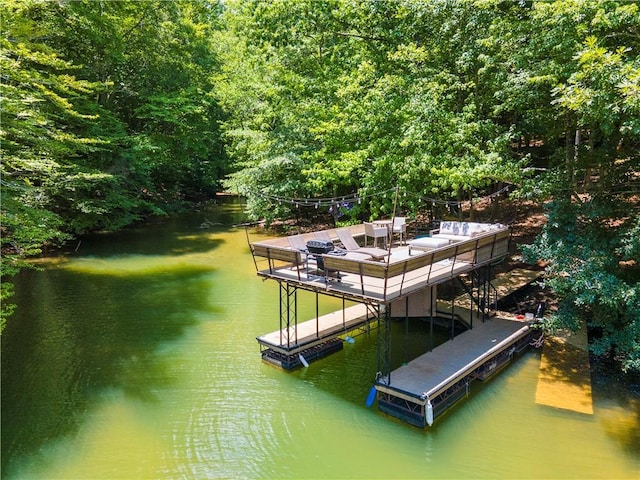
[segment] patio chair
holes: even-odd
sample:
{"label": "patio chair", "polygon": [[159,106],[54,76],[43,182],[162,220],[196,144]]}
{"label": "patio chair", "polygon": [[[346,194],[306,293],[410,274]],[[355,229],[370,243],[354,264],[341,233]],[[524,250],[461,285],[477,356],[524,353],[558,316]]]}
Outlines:
{"label": "patio chair", "polygon": [[291,249],[300,251],[304,255],[303,259],[308,272],[310,265],[317,269],[317,264],[316,260],[314,256],[309,254],[306,244],[306,242],[301,234],[295,234],[287,237],[288,242]]}
{"label": "patio chair", "polygon": [[328,241],[332,241],[332,240],[327,230],[322,230],[314,233],[315,238],[319,240]]}
{"label": "patio chair", "polygon": [[370,255],[376,261],[382,260],[389,255],[389,251],[375,247],[360,247],[347,227],[336,230],[339,239],[345,249],[350,252],[364,253]]}
{"label": "patio chair", "polygon": [[377,248],[377,242],[378,238],[382,238],[384,242],[385,248],[386,246],[387,240],[389,232],[386,227],[378,227],[371,223],[364,222],[365,230],[365,248],[367,244],[367,237],[372,237],[374,240],[373,246]]}
{"label": "patio chair", "polygon": [[288,242],[290,247],[293,249],[298,250],[302,252],[306,252],[307,250],[306,243],[301,234],[295,234],[297,235],[292,235],[287,237]]}
{"label": "patio chair", "polygon": [[402,246],[406,240],[406,230],[407,228],[406,217],[394,217],[393,221],[392,230],[392,235],[398,234],[400,243]]}

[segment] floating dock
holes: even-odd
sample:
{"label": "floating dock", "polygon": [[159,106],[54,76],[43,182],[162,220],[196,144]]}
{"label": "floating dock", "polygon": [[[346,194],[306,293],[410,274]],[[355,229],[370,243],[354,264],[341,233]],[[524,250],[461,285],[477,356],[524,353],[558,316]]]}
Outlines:
{"label": "floating dock", "polygon": [[528,323],[494,318],[477,325],[407,364],[391,372],[389,379],[378,380],[375,385],[378,395],[378,405],[380,410],[421,428],[431,424],[435,419],[459,400],[468,394],[471,382],[475,380],[486,380],[507,364],[519,353],[528,347],[533,333]]}
{"label": "floating dock", "polygon": [[308,362],[316,360],[341,349],[344,341],[338,337],[357,330],[367,331],[372,327],[371,323],[377,320],[378,313],[374,306],[363,304],[356,304],[337,311],[303,322],[289,325],[267,334],[257,337],[257,341],[260,345],[263,360],[286,370],[291,370],[304,365],[303,359]]}
{"label": "floating dock", "polygon": [[536,403],[550,407],[568,410],[588,415],[593,415],[593,407],[586,326],[583,321],[581,329],[575,332],[560,332],[553,336],[547,336],[543,347],[536,391]]}

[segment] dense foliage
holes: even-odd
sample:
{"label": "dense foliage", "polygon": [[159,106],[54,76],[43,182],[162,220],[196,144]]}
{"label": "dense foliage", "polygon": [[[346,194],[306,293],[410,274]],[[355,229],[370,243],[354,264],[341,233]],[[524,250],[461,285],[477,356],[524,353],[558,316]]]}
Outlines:
{"label": "dense foliage", "polygon": [[149,215],[162,214],[178,200],[214,194],[226,164],[219,137],[220,110],[214,97],[211,72],[219,67],[210,41],[220,15],[217,6],[203,2],[163,1],[128,2],[100,1],[53,2],[38,0],[9,0],[1,2],[2,31],[1,40],[2,96],[2,276],[3,320],[12,308],[6,301],[12,290],[6,278],[24,265],[22,259],[73,235],[92,230],[118,228]]}
{"label": "dense foliage", "polygon": [[549,327],[576,326],[584,318],[599,336],[592,346],[596,353],[615,356],[626,369],[640,369],[640,215],[640,9],[637,3],[600,0],[525,1],[227,0],[219,3],[187,1],[84,1],[58,2],[8,0],[2,3],[2,227],[3,273],[12,273],[22,257],[73,234],[98,228],[115,228],[166,208],[168,202],[217,191],[223,178],[225,187],[246,195],[250,214],[267,220],[304,214],[294,203],[278,199],[338,197],[356,192],[367,200],[345,212],[354,218],[391,213],[395,198],[373,194],[400,189],[399,210],[415,214],[428,208],[423,199],[468,200],[513,184],[516,195],[546,203],[549,221],[537,241],[525,253],[529,259],[547,261],[547,285],[561,296],[560,312],[547,318]]}
{"label": "dense foliage", "polygon": [[[518,185],[517,195],[547,202],[549,221],[538,241],[525,252],[530,260],[547,260],[547,285],[561,297],[559,313],[548,316],[548,327],[577,327],[584,318],[599,336],[593,345],[595,353],[615,356],[626,369],[640,369],[639,202],[640,158],[640,11],[637,3],[602,1],[519,2],[492,0],[436,2],[283,0],[266,2],[230,2],[224,18],[226,50],[219,91],[221,103],[229,113],[224,130],[229,155],[241,168],[227,183],[248,196],[252,213],[265,219],[296,215],[296,203],[276,201],[283,198],[332,197],[358,190],[363,195],[398,186],[410,195],[401,198],[400,209],[415,213],[426,207],[419,200],[428,197],[462,199],[480,196],[504,183]],[[350,211],[352,215],[391,213],[393,198],[387,195]]]}

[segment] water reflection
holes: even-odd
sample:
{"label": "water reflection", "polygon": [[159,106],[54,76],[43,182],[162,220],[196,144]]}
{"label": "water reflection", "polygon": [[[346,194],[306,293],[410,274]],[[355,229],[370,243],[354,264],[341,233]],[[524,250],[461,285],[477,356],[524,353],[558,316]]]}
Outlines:
{"label": "water reflection", "polygon": [[[46,272],[27,272],[32,289],[26,295],[33,298],[29,303],[19,296],[18,300],[22,313],[20,322],[11,322],[11,330],[19,328],[23,334],[12,331],[3,340],[2,379],[3,439],[12,439],[11,445],[3,445],[3,461],[26,452],[57,437],[67,435],[78,426],[96,394],[104,390],[114,389],[144,401],[154,400],[154,388],[166,387],[172,382],[165,366],[171,359],[158,359],[157,350],[182,335],[185,329],[197,321],[199,312],[211,310],[207,298],[200,295],[209,282],[200,269],[191,268],[187,271],[172,271],[159,274],[135,275],[115,282],[108,276],[56,269]],[[92,307],[78,311],[78,304]]]}

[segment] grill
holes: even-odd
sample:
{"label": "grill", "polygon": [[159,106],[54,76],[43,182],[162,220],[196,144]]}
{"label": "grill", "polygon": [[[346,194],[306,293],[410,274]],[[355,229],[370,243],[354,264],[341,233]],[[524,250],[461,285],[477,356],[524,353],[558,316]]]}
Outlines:
{"label": "grill", "polygon": [[315,257],[318,269],[324,270],[324,263],[322,255],[334,251],[334,245],[332,241],[318,240],[309,240],[306,244],[307,250]]}
{"label": "grill", "polygon": [[325,254],[330,252],[334,250],[334,245],[332,241],[318,240],[309,240],[306,244],[307,249],[309,253],[316,254]]}

